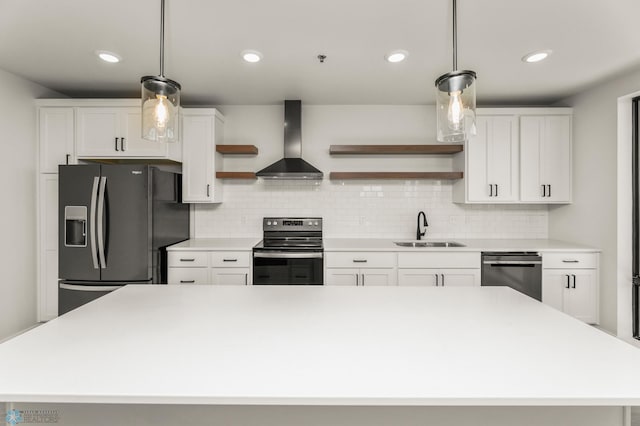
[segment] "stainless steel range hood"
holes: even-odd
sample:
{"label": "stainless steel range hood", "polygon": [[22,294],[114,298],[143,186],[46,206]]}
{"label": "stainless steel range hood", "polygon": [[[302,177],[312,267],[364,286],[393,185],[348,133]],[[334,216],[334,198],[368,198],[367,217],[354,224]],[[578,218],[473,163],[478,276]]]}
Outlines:
{"label": "stainless steel range hood", "polygon": [[257,172],[255,176],[270,179],[314,179],[319,180],[323,179],[323,172],[322,172],[301,158],[301,100],[285,100],[284,105],[284,158],[276,162]]}

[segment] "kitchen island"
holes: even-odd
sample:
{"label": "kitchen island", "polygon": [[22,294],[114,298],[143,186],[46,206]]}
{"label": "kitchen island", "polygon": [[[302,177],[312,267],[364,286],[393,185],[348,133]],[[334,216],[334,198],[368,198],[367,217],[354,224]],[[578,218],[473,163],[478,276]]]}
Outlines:
{"label": "kitchen island", "polygon": [[506,287],[459,288],[282,286],[128,286],[0,345],[0,401],[9,402],[6,409],[58,411],[60,424],[69,425],[111,422],[120,424],[331,425],[543,424],[582,425],[624,425],[628,420],[626,406],[640,405],[640,350]]}

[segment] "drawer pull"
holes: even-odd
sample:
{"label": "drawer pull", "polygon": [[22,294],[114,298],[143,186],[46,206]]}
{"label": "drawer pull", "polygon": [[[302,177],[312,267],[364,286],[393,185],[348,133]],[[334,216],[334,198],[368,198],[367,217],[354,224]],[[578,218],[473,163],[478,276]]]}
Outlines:
{"label": "drawer pull", "polygon": [[563,259],[562,262],[565,263],[579,263],[579,260],[569,259]]}
{"label": "drawer pull", "polygon": [[367,263],[367,259],[353,259],[353,263]]}
{"label": "drawer pull", "polygon": [[180,283],[195,283],[195,280],[180,280]]}
{"label": "drawer pull", "polygon": [[195,261],[195,258],[181,258],[180,261],[183,262],[191,262]]}
{"label": "drawer pull", "polygon": [[239,260],[237,259],[223,259],[223,262],[236,262]]}

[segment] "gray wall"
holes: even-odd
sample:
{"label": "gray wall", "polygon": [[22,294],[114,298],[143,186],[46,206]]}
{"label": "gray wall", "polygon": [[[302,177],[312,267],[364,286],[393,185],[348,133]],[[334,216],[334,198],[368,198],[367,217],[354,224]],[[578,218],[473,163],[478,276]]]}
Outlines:
{"label": "gray wall", "polygon": [[37,147],[35,98],[56,95],[47,89],[0,69],[0,126],[2,150],[3,154],[0,158],[0,195],[2,199],[2,210],[0,224],[0,233],[2,240],[0,247],[0,269],[3,275],[0,285],[0,340],[31,326],[36,322],[36,170]]}
{"label": "gray wall", "polygon": [[574,107],[573,164],[573,205],[553,207],[549,209],[549,237],[581,243],[601,248],[600,303],[601,326],[612,332],[617,332],[617,276],[618,240],[616,231],[618,223],[617,216],[617,180],[618,160],[617,151],[618,97],[640,90],[640,70],[635,70],[610,79],[562,102],[562,105]]}

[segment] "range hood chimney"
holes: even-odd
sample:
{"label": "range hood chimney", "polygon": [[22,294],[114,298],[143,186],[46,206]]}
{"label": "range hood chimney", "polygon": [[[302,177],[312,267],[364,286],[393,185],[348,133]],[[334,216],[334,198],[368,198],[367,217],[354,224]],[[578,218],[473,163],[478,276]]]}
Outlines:
{"label": "range hood chimney", "polygon": [[285,100],[284,105],[284,158],[270,165],[256,173],[256,176],[269,179],[312,179],[319,180],[323,179],[323,173],[301,158],[301,149],[302,145],[301,136],[301,100]]}

